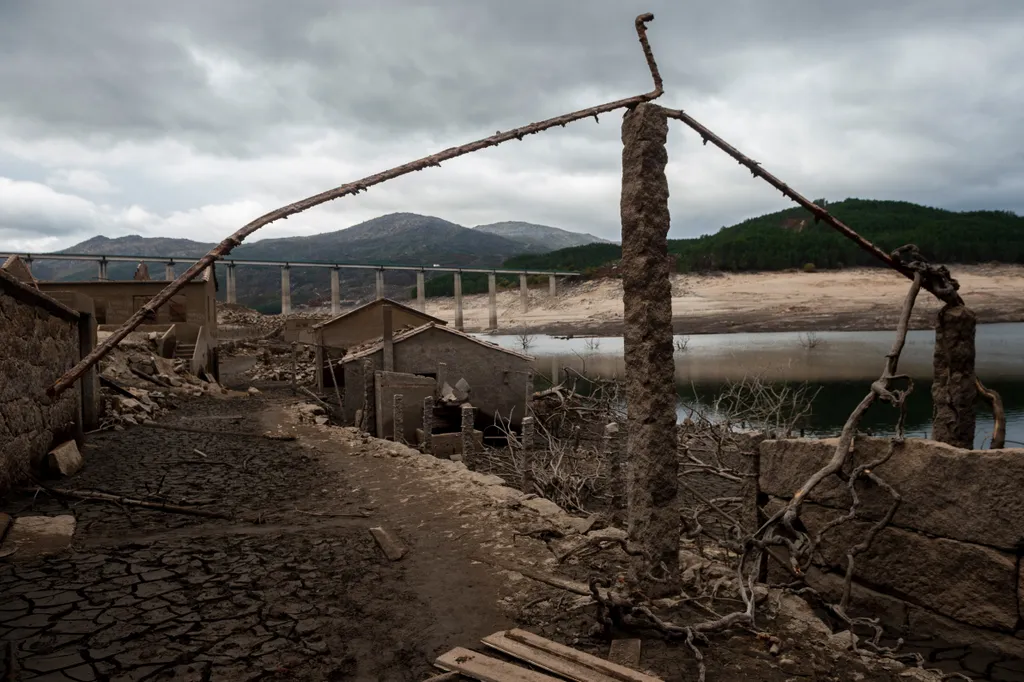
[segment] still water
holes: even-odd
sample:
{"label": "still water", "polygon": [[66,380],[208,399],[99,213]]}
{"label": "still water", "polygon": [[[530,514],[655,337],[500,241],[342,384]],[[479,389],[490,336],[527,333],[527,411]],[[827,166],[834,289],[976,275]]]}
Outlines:
{"label": "still water", "polygon": [[[689,405],[709,406],[727,383],[751,377],[778,383],[805,383],[818,392],[806,428],[815,435],[835,435],[882,370],[884,359],[896,336],[894,331],[870,332],[820,332],[812,336],[795,332],[698,335],[678,337],[675,364],[679,415],[686,415]],[[1003,399],[1007,418],[1007,447],[1024,447],[1024,323],[980,325],[977,332],[977,374],[987,386],[999,391]],[[622,377],[624,369],[622,337],[577,337],[569,339],[538,335],[531,337],[527,352],[537,358],[537,372],[551,377],[553,367],[566,366],[594,375]],[[931,414],[930,386],[934,331],[911,331],[901,358],[900,371],[915,379],[915,388],[907,402],[906,434],[917,437],[929,435]],[[896,419],[895,410],[885,404],[875,404],[862,422],[862,429],[880,435],[890,433]],[[987,447],[992,427],[991,415],[985,404],[979,401],[976,447]],[[491,335],[483,338],[509,348],[522,351],[522,340],[516,336]]]}

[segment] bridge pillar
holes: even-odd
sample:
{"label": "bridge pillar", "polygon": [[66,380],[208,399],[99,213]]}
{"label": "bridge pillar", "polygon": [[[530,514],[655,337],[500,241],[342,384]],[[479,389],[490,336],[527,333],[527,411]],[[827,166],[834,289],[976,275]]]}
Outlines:
{"label": "bridge pillar", "polygon": [[286,316],[291,314],[291,301],[290,278],[290,267],[286,265],[281,268],[281,314]]}
{"label": "bridge pillar", "polygon": [[423,270],[417,272],[416,278],[417,294],[417,309],[421,312],[425,312],[425,275]]}
{"label": "bridge pillar", "polygon": [[336,315],[340,314],[340,277],[338,268],[333,268],[330,273],[331,301],[331,314],[336,316]]}
{"label": "bridge pillar", "polygon": [[380,299],[384,298],[384,273],[383,269],[376,270],[376,298]]}
{"label": "bridge pillar", "polygon": [[498,326],[497,319],[496,290],[496,274],[493,272],[488,273],[488,310],[489,314],[488,319],[488,329],[496,330]]}
{"label": "bridge pillar", "polygon": [[175,279],[175,270],[173,261],[172,261],[165,264],[165,280],[172,281]]}
{"label": "bridge pillar", "polygon": [[[237,304],[236,270],[236,266],[233,264],[228,264],[226,270],[226,302],[232,304]],[[170,266],[173,279],[173,266]]]}
{"label": "bridge pillar", "polygon": [[557,277],[553,274],[549,276],[549,295],[553,298],[557,296]]}
{"label": "bridge pillar", "polygon": [[454,274],[455,317],[455,328],[461,332],[463,329],[463,311],[462,288],[461,272],[457,271]]}
{"label": "bridge pillar", "polygon": [[101,259],[98,263],[98,279],[101,281],[106,281],[109,279],[108,274],[108,262],[105,258],[101,258]]}
{"label": "bridge pillar", "polygon": [[520,288],[521,308],[523,313],[527,313],[529,310],[529,298],[528,279],[526,274],[520,274],[519,278],[520,280]]}

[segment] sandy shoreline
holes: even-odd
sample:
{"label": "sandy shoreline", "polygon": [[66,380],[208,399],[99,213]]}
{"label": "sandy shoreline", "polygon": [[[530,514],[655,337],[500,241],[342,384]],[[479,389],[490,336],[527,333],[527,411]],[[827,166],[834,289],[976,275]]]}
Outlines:
{"label": "sandy shoreline", "polygon": [[[673,280],[673,323],[676,333],[688,334],[772,331],[822,331],[890,329],[894,326],[909,282],[897,274],[884,269],[850,269],[816,273],[785,272],[711,275],[676,275]],[[533,333],[591,335],[621,335],[623,308],[621,280],[597,280],[564,287],[553,300],[545,288],[530,290],[530,310],[523,314],[518,289],[498,292],[498,333],[515,333],[527,328]],[[1024,321],[1024,266],[987,265],[983,266],[954,266],[953,273],[960,283],[961,296],[977,314],[980,323]],[[488,325],[487,294],[464,297],[464,325],[467,331],[484,331]],[[913,328],[930,328],[941,304],[928,294],[920,295],[912,323]],[[453,297],[427,300],[427,312],[453,324],[455,315]]]}

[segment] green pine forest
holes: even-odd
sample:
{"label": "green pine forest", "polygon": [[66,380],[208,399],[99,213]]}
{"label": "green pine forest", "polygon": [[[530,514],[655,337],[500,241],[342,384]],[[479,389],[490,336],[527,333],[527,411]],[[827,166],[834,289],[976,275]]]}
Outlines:
{"label": "green pine forest", "polygon": [[[832,214],[887,252],[906,244],[915,244],[932,262],[966,264],[994,262],[1024,264],[1024,218],[1008,211],[954,212],[905,202],[848,199],[826,205]],[[669,240],[669,250],[675,257],[678,272],[726,271],[743,272],[795,269],[837,269],[847,267],[879,265],[870,256],[824,224],[815,224],[811,215],[800,206],[750,219],[699,238]],[[521,255],[506,260],[503,267],[518,269],[563,270],[580,271],[585,277],[616,276],[613,267],[622,255],[617,244],[592,244],[536,255]],[[432,278],[427,285],[427,296],[453,296],[451,276]],[[487,292],[486,275],[463,275],[464,294]],[[499,286],[518,286],[518,278],[499,278]]]}

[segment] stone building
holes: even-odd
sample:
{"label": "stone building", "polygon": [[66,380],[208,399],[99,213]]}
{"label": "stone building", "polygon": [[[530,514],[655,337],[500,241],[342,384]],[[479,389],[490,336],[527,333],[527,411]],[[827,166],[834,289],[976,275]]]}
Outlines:
{"label": "stone building", "polygon": [[[511,420],[513,426],[518,427],[524,414],[527,393],[532,390],[532,357],[503,348],[470,335],[438,324],[429,323],[383,337],[351,352],[343,358],[339,380],[343,382],[345,413],[350,417],[363,408],[368,396],[389,392],[388,386],[378,384],[375,376],[366,375],[367,361],[370,371],[383,377],[400,374],[433,380],[439,400],[443,400],[442,390],[445,385],[455,387],[461,383],[458,399],[468,401],[476,410],[477,424],[493,424],[496,416]],[[422,425],[422,398],[417,395],[417,401],[410,400],[405,409],[405,428],[410,431]],[[382,408],[389,409],[388,400],[381,400]]]}
{"label": "stone building", "polygon": [[79,360],[82,352],[80,322],[80,314],[8,273],[6,269],[0,269],[0,494],[24,478],[38,465],[52,447],[72,438],[81,439],[83,431],[82,387],[94,381],[92,376],[79,384],[79,390],[68,390],[56,399],[48,398],[46,390]]}
{"label": "stone building", "polygon": [[320,389],[333,386],[330,374],[325,363],[327,358],[338,359],[344,356],[347,351],[372,341],[381,339],[384,334],[384,311],[386,306],[391,310],[391,330],[398,331],[408,328],[414,328],[429,323],[444,326],[447,322],[390,299],[382,298],[363,305],[312,327],[312,341],[317,347],[317,384]]}

